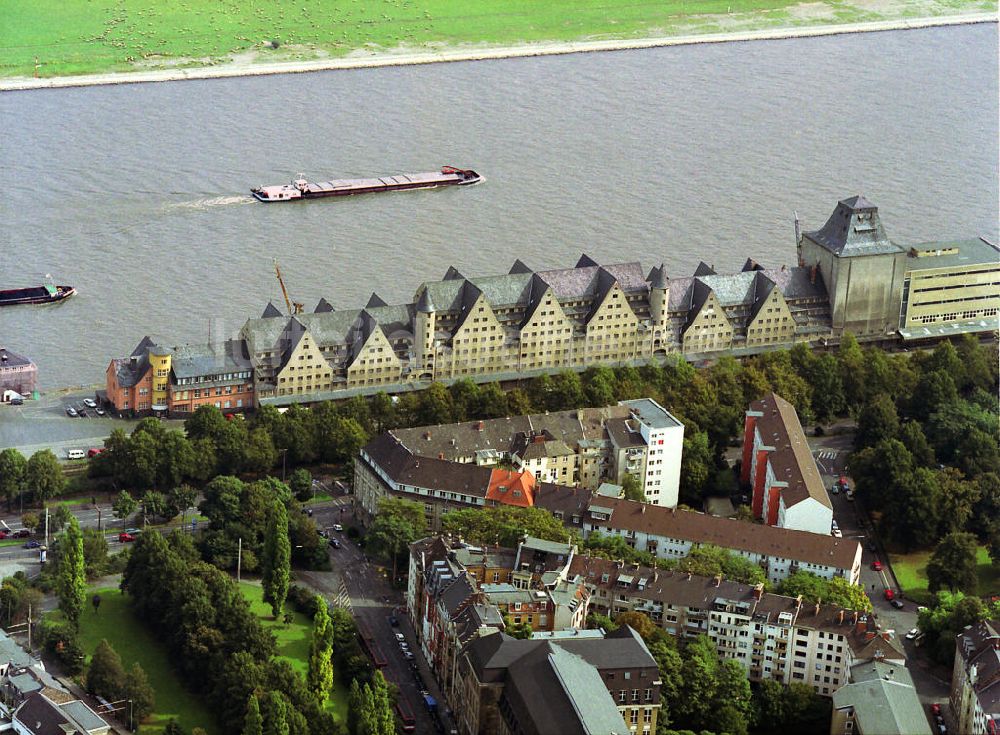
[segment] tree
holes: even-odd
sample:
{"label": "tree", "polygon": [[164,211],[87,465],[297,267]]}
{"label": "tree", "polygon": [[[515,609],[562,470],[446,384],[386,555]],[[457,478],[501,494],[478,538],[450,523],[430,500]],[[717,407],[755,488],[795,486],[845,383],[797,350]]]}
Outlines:
{"label": "tree", "polygon": [[388,689],[387,683],[381,671],[377,669],[372,678],[372,689],[374,708],[374,724],[373,735],[395,735],[396,730],[395,723],[395,716],[393,712],[393,704]]}
{"label": "tree", "polygon": [[16,449],[10,447],[0,451],[0,493],[7,499],[8,509],[12,507],[13,500],[24,491],[27,471],[27,459]]}
{"label": "tree", "polygon": [[222,433],[227,422],[221,410],[209,404],[204,404],[197,408],[191,416],[185,420],[185,433],[192,440],[203,438],[214,440]]}
{"label": "tree", "polygon": [[976,592],[978,583],[977,568],[977,542],[974,534],[963,532],[953,532],[944,537],[938,545],[927,564],[928,588],[932,593],[946,587],[953,591],[960,591],[970,595]]}
{"label": "tree", "polygon": [[289,486],[297,500],[301,502],[305,502],[312,499],[312,475],[307,469],[301,468],[294,471],[290,477]]}
{"label": "tree", "polygon": [[66,480],[55,454],[50,450],[46,449],[35,452],[26,464],[25,480],[27,487],[33,494],[36,499],[43,502],[62,493],[66,485]]}
{"label": "tree", "polygon": [[626,472],[622,479],[622,485],[624,496],[627,500],[631,500],[639,502],[645,502],[645,494],[643,490],[642,485],[638,478],[634,475]]}
{"label": "tree", "polygon": [[138,503],[132,495],[127,491],[123,490],[118,495],[113,502],[112,507],[115,517],[121,520],[124,528],[126,519],[134,513],[138,507]]}
{"label": "tree", "polygon": [[326,601],[318,594],[315,598],[316,612],[313,619],[313,625],[309,656],[307,679],[308,685],[322,707],[324,705],[331,689],[334,675],[332,659],[333,639],[333,629]]}
{"label": "tree", "polygon": [[106,639],[102,639],[97,646],[87,670],[85,685],[86,691],[90,694],[100,696],[111,701],[120,699],[125,689],[125,672],[120,657]]}
{"label": "tree", "polygon": [[285,697],[279,691],[271,691],[265,701],[268,705],[264,731],[266,735],[290,735],[288,720],[288,706]]}
{"label": "tree", "polygon": [[128,671],[125,677],[124,698],[130,700],[132,722],[139,723],[145,720],[155,709],[155,693],[149,682],[148,677],[140,664],[136,662]]}
{"label": "tree", "polygon": [[262,568],[262,584],[264,595],[264,601],[270,604],[275,618],[279,618],[283,609],[290,582],[290,566],[291,548],[289,540],[287,511],[283,503],[275,501],[268,524],[263,553]]}
{"label": "tree", "polygon": [[680,494],[683,501],[700,507],[704,489],[708,481],[713,461],[713,457],[707,434],[701,431],[696,431],[692,435],[684,437],[680,476]]}
{"label": "tree", "polygon": [[378,555],[392,563],[392,580],[396,581],[398,556],[426,530],[426,522],[423,505],[400,498],[384,498],[379,502],[377,515],[366,538],[366,545]]}
{"label": "tree", "polygon": [[780,594],[790,597],[802,596],[803,600],[808,603],[824,602],[842,607],[849,610],[868,611],[872,609],[871,602],[862,588],[841,577],[827,579],[804,570],[799,570],[782,581],[779,588]]}
{"label": "tree", "polygon": [[71,516],[65,532],[61,536],[59,548],[59,568],[56,586],[59,600],[59,608],[74,628],[79,629],[79,619],[86,601],[86,576],[82,533],[75,517]]}
{"label": "tree", "polygon": [[49,515],[49,523],[50,529],[57,533],[63,529],[72,517],[72,513],[67,505],[58,505],[54,512]]}
{"label": "tree", "polygon": [[899,429],[899,420],[895,405],[890,397],[885,394],[878,394],[869,402],[865,404],[859,413],[857,421],[858,429],[854,439],[855,449],[861,449],[875,445],[882,441],[895,438]]}
{"label": "tree", "polygon": [[261,427],[249,432],[245,453],[243,459],[243,469],[247,471],[260,474],[268,472],[276,464],[278,457],[278,451],[275,447],[271,435]]}
{"label": "tree", "polygon": [[147,490],[139,501],[142,509],[143,520],[147,523],[150,518],[161,518],[165,520],[170,520],[173,507],[168,501],[167,497],[163,493],[153,490]]}
{"label": "tree", "polygon": [[187,484],[180,484],[173,488],[168,497],[168,501],[172,507],[174,514],[180,513],[182,518],[181,523],[185,522],[187,510],[192,507],[197,497],[197,491],[191,486]]}
{"label": "tree", "polygon": [[502,613],[502,617],[504,625],[504,632],[513,638],[525,640],[531,638],[533,631],[532,625],[528,621],[516,622],[506,613]]}
{"label": "tree", "polygon": [[615,617],[615,624],[619,627],[627,625],[634,630],[648,643],[656,633],[658,628],[646,614],[636,611],[627,611],[619,614]]}
{"label": "tree", "polygon": [[258,700],[256,694],[251,694],[248,700],[242,735],[263,735],[263,722]]}
{"label": "tree", "polygon": [[812,396],[812,405],[818,421],[825,422],[844,411],[846,403],[840,369],[836,358],[830,354],[824,354],[812,363],[806,375],[813,389]]}
{"label": "tree", "polygon": [[162,735],[186,735],[184,730],[174,718],[168,721],[162,732]]}
{"label": "tree", "polygon": [[41,520],[38,514],[33,512],[29,512],[22,515],[21,522],[24,527],[33,533],[37,530],[41,522]]}

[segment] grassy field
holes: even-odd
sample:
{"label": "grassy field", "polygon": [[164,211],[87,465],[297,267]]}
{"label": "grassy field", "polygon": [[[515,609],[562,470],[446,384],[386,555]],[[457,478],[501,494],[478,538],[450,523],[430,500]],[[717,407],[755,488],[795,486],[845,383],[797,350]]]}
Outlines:
{"label": "grassy field", "polygon": [[[245,582],[240,585],[244,597],[250,602],[253,613],[259,617],[265,628],[276,636],[278,657],[286,659],[304,678],[307,668],[309,643],[312,621],[299,612],[293,612],[293,621],[287,625],[272,618],[270,606],[263,602],[261,585]],[[327,704],[327,709],[333,713],[339,721],[346,722],[348,699],[348,688],[337,683]]]}
{"label": "grassy field", "polygon": [[226,0],[182,0],[176,3],[147,0],[0,0],[0,76],[53,76],[214,64],[236,59],[261,62],[341,57],[356,51],[412,50],[482,44],[505,46],[542,41],[603,40],[875,20],[993,10],[997,0],[884,0],[876,5],[864,0],[823,0],[804,4],[794,0],[519,0],[498,3],[487,0],[313,0],[297,4]]}
{"label": "grassy field", "polygon": [[[905,555],[889,554],[893,570],[902,589],[910,599],[923,603],[934,598],[927,588],[928,582],[926,572],[926,566],[932,552],[926,551]],[[977,562],[979,582],[977,594],[983,596],[1000,593],[1000,571],[991,561],[985,547],[980,546],[977,552]]]}
{"label": "grassy field", "polygon": [[81,643],[89,658],[102,638],[108,640],[119,654],[126,668],[138,661],[145,671],[156,694],[156,709],[149,722],[142,725],[142,733],[160,733],[170,718],[176,718],[186,731],[199,725],[211,734],[218,733],[210,709],[195,696],[185,690],[169,663],[167,651],[132,614],[128,598],[115,587],[88,590],[88,599],[96,592],[103,598],[97,614],[91,605],[86,605],[81,622]]}

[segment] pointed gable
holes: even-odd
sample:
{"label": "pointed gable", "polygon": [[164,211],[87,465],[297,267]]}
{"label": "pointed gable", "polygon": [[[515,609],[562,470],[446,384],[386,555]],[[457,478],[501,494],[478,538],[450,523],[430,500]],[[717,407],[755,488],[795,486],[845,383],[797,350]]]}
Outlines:
{"label": "pointed gable", "polygon": [[704,261],[700,261],[695,271],[694,276],[696,277],[717,275],[717,274],[713,267],[708,265]]}
{"label": "pointed gable", "polygon": [[372,308],[388,306],[388,305],[382,298],[378,296],[376,292],[372,292],[372,293],[366,305],[366,308]]}
{"label": "pointed gable", "polygon": [[532,271],[524,262],[519,259],[517,259],[512,266],[508,273],[509,274],[523,274],[532,273]]}
{"label": "pointed gable", "polygon": [[463,280],[465,277],[453,266],[449,266],[442,280],[446,281],[453,280]]}
{"label": "pointed gable", "polygon": [[582,254],[574,267],[578,269],[581,268],[593,267],[597,267],[600,265],[596,261],[586,254]]}
{"label": "pointed gable", "polygon": [[327,313],[335,311],[334,307],[324,298],[321,298],[314,310],[314,313]]}
{"label": "pointed gable", "polygon": [[669,288],[669,280],[666,274],[665,264],[661,263],[659,266],[655,267],[650,271],[649,278],[647,278],[651,289],[659,289],[663,290]]}
{"label": "pointed gable", "polygon": [[260,318],[272,318],[284,316],[281,312],[272,302],[268,302]]}
{"label": "pointed gable", "polygon": [[752,258],[747,258],[740,272],[744,272],[764,270],[764,267]]}

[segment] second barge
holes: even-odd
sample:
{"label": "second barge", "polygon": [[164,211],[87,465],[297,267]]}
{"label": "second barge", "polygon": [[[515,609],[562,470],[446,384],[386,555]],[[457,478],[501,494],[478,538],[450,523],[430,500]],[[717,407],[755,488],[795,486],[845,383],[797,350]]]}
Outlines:
{"label": "second barge", "polygon": [[482,178],[476,171],[448,166],[443,166],[440,171],[411,174],[403,174],[378,178],[338,180],[311,183],[301,176],[289,184],[257,187],[252,188],[251,192],[256,199],[262,202],[286,201],[389,191],[405,190],[457,185],[461,186],[479,183]]}
{"label": "second barge", "polygon": [[44,284],[43,286],[4,290],[0,290],[0,306],[53,303],[61,301],[75,294],[76,290],[73,286]]}

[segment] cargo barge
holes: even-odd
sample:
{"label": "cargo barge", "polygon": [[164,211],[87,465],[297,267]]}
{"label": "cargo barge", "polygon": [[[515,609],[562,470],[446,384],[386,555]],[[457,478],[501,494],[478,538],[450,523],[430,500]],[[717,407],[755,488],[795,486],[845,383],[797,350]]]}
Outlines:
{"label": "cargo barge", "polygon": [[377,178],[338,180],[310,183],[301,175],[289,184],[255,187],[251,189],[252,195],[261,202],[285,201],[381,192],[439,187],[456,185],[463,186],[481,182],[481,176],[473,170],[444,166],[440,171],[411,174],[403,174]]}
{"label": "cargo barge", "polygon": [[0,290],[0,306],[53,303],[61,301],[75,294],[77,290],[71,286],[46,284],[42,286],[16,289]]}

